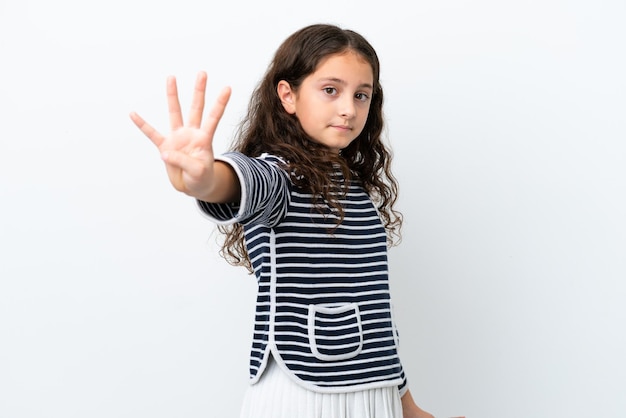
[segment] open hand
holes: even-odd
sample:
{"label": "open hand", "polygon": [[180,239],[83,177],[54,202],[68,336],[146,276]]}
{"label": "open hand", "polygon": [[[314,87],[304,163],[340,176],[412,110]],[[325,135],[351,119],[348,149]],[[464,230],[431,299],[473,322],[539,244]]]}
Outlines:
{"label": "open hand", "polygon": [[156,145],[166,166],[168,177],[175,189],[199,199],[203,199],[211,195],[218,186],[216,183],[214,154],[212,145],[215,132],[230,97],[231,91],[228,86],[222,90],[204,122],[202,121],[205,102],[205,95],[207,76],[205,72],[200,72],[197,77],[188,119],[186,125],[183,121],[175,77],[171,76],[167,78],[167,98],[171,131],[165,137],[133,111],[130,116],[135,125]]}

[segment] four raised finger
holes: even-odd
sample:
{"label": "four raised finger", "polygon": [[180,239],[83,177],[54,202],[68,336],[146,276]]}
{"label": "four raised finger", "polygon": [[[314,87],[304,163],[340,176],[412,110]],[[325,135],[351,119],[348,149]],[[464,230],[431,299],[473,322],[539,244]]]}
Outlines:
{"label": "four raised finger", "polygon": [[[207,77],[206,73],[203,71],[198,74],[192,99],[189,121],[189,127],[196,129],[202,128],[212,138],[219,122],[223,115],[231,94],[231,87],[224,88],[220,93],[207,118],[204,123],[202,122],[205,103],[205,96]],[[174,76],[168,76],[166,86],[167,98],[171,130],[174,131],[184,127],[176,80]],[[166,138],[137,114],[138,113],[132,112],[130,116],[135,124],[159,149]]]}

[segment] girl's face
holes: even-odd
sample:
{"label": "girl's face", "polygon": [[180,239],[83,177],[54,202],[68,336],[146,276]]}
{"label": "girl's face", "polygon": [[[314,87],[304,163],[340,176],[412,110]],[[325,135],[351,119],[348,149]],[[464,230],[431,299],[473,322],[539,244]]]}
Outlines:
{"label": "girl's face", "polygon": [[288,113],[296,115],[304,131],[316,142],[324,145],[336,153],[350,144],[362,131],[366,122],[373,92],[373,72],[369,63],[357,53],[351,51],[330,56],[320,62],[315,72],[306,77],[298,90],[294,91],[284,79],[278,83],[277,90],[283,106]]}

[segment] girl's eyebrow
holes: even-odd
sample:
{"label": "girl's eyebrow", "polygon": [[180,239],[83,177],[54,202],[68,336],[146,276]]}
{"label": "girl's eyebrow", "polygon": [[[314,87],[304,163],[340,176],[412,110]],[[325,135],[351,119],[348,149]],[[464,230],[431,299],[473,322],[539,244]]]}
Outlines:
{"label": "girl's eyebrow", "polygon": [[[324,77],[318,80],[321,82],[333,82],[344,85],[348,83],[346,81],[339,78],[333,77]],[[372,90],[373,90],[373,86],[371,84],[367,83],[363,83],[358,86],[358,88],[366,88]]]}

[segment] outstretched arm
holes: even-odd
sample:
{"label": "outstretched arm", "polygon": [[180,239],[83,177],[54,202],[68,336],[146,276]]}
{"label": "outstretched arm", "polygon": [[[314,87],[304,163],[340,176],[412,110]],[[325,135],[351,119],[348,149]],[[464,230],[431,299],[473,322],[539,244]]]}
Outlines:
{"label": "outstretched arm", "polygon": [[170,125],[170,133],[164,136],[133,111],[130,115],[132,121],[157,147],[165,164],[169,179],[176,190],[203,201],[217,203],[225,203],[238,201],[240,197],[240,186],[234,171],[226,164],[215,160],[212,145],[215,132],[230,97],[231,90],[227,87],[222,90],[204,122],[203,117],[207,76],[205,72],[200,72],[197,77],[188,120],[184,124],[178,94],[176,80],[173,76],[168,77],[166,86]]}

